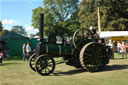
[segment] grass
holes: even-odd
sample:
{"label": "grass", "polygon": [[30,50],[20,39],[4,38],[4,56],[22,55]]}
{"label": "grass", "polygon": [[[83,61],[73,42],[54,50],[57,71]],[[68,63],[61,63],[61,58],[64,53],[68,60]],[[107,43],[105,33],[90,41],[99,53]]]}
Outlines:
{"label": "grass", "polygon": [[121,59],[121,55],[115,54],[115,59],[111,59],[110,62],[102,71],[98,72],[90,73],[82,69],[77,69],[73,67],[63,64],[57,65],[55,70],[54,73],[49,76],[41,76],[35,72],[30,69],[27,61],[23,62],[21,59],[21,57],[16,58],[14,56],[15,60],[9,59],[5,59],[3,62],[3,66],[0,66],[0,85],[127,85],[128,83],[128,59]]}

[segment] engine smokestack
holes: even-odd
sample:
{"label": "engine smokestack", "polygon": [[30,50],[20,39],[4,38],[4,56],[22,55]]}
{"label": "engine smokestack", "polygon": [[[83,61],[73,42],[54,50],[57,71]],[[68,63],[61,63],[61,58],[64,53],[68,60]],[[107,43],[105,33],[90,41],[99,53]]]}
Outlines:
{"label": "engine smokestack", "polygon": [[39,27],[40,37],[40,41],[42,44],[44,39],[43,35],[44,31],[43,33],[44,29],[44,14],[40,14],[39,19]]}

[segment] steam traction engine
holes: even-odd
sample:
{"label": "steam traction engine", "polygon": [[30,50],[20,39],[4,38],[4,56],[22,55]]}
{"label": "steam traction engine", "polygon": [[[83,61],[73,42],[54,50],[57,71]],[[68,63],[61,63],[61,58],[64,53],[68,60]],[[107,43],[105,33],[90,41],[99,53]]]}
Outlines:
{"label": "steam traction engine", "polygon": [[[84,68],[84,69],[89,71],[92,72],[99,70],[99,68],[103,67],[104,66],[109,63],[109,58],[107,49],[108,49],[104,44],[95,42],[95,40],[91,32],[87,29],[80,29],[76,30],[76,31],[73,36],[72,41],[72,45],[58,44],[56,44],[56,42],[55,35],[52,35],[52,36],[48,38],[48,42],[44,42],[43,34],[43,30],[44,16],[42,13],[40,16],[40,39],[40,43],[38,43],[36,47],[36,51],[35,54],[32,55],[29,60],[29,65],[31,69],[35,71],[41,75],[48,75],[52,73],[53,73],[56,64],[60,64],[60,63],[64,62],[68,65],[75,66],[73,67],[80,68]],[[62,57],[64,61],[60,62],[55,62],[54,58],[56,57]]]}

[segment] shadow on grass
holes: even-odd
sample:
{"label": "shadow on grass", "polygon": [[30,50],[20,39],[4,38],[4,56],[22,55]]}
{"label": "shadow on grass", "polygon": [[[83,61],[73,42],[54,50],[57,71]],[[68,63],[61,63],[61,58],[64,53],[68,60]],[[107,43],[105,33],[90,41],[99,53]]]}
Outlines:
{"label": "shadow on grass", "polygon": [[97,72],[100,72],[108,71],[119,70],[128,69],[128,65],[113,65],[109,66],[109,65],[105,67],[101,69],[99,69],[101,70]]}
{"label": "shadow on grass", "polygon": [[[119,70],[128,69],[128,65],[114,65],[110,66],[107,66],[103,68],[101,68],[97,71],[92,73],[102,72],[109,71]],[[59,76],[70,75],[77,74],[85,72],[87,72],[87,70],[83,69],[75,69],[77,70],[72,70],[64,72],[60,72],[64,70],[56,71],[54,74],[53,72],[54,76]]]}
{"label": "shadow on grass", "polygon": [[86,70],[82,68],[83,69],[70,70],[71,71],[62,72],[61,70],[59,71],[54,72],[56,73],[52,73],[56,76],[59,76],[70,75],[81,73],[86,72]]}

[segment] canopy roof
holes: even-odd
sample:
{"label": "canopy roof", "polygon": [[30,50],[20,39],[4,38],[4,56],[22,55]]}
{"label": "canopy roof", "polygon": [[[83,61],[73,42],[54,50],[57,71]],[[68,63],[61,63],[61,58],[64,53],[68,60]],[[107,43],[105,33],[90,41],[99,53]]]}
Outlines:
{"label": "canopy roof", "polygon": [[117,37],[128,36],[128,31],[104,31],[100,33],[99,32],[100,38],[104,38]]}
{"label": "canopy roof", "polygon": [[29,39],[29,38],[16,33],[17,32],[9,32],[9,33],[2,37],[1,36],[1,40],[14,39]]}

